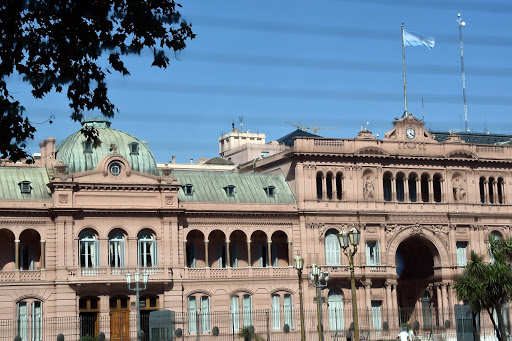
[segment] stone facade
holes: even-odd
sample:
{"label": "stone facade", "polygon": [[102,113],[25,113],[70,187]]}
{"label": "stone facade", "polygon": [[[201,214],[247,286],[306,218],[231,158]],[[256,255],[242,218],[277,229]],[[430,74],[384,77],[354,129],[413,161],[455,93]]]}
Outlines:
{"label": "stone facade", "polygon": [[[298,137],[293,147],[242,166],[239,171],[221,175],[207,170],[195,175],[160,167],[158,174],[152,174],[156,165],[137,165],[152,172],[133,170],[129,161],[136,158],[133,147],[125,155],[114,145],[91,167],[70,173],[55,153],[55,140],[50,138],[41,144],[41,161],[36,165],[2,167],[3,198],[0,202],[0,319],[19,319],[21,315],[47,318],[105,316],[116,317],[136,310],[134,293],[127,288],[125,274],[137,272],[149,275],[149,283],[142,295],[143,313],[165,309],[186,314],[191,311],[226,312],[271,309],[275,306],[299,309],[298,280],[293,260],[296,254],[303,255],[305,267],[301,280],[304,291],[304,310],[316,308],[316,291],[309,278],[309,266],[314,262],[330,275],[321,303],[328,313],[332,307],[351,308],[350,275],[347,258],[340,249],[336,236],[341,230],[355,226],[361,231],[361,243],[354,259],[358,307],[380,313],[379,321],[394,326],[419,319],[426,306],[445,314],[440,321],[453,320],[453,307],[459,303],[452,289],[453,279],[463,271],[471,249],[485,255],[489,233],[510,238],[512,178],[512,145],[477,145],[463,142],[454,135],[441,144],[425,129],[423,122],[410,115],[394,122],[393,129],[380,141],[367,131],[361,131],[355,139]],[[34,175],[43,172],[47,177],[44,186],[38,185]],[[409,309],[408,316],[398,315],[399,308]],[[281,330],[286,318],[279,320]]]}

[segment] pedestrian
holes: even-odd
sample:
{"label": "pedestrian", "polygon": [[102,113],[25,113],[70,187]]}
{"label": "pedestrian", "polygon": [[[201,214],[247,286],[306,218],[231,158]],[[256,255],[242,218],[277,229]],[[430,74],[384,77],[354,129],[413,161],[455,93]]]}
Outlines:
{"label": "pedestrian", "polygon": [[346,340],[348,341],[352,341],[352,331],[353,330],[349,329],[346,334]]}
{"label": "pedestrian", "polygon": [[399,334],[398,333],[397,339],[400,341],[409,341],[409,333],[404,329],[403,328]]}

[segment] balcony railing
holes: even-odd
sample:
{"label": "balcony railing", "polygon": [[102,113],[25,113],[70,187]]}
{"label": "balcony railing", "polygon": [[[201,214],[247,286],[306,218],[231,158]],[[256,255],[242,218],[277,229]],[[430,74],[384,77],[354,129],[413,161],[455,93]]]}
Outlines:
{"label": "balcony railing", "polygon": [[236,278],[259,277],[257,278],[266,277],[282,277],[297,276],[296,271],[293,267],[244,267],[242,268],[185,268],[185,278],[192,279],[217,278]]}
{"label": "balcony railing", "polygon": [[6,282],[25,281],[23,282],[32,281],[38,281],[44,279],[44,275],[41,270],[12,270],[10,271],[0,271],[0,282]]}
{"label": "balcony railing", "polygon": [[173,273],[172,268],[162,267],[95,267],[89,268],[78,268],[68,269],[68,280],[72,281],[79,280],[84,280],[88,279],[93,280],[118,281],[125,281],[125,277],[127,273],[132,273],[139,272],[141,275],[146,274],[150,275],[149,280],[171,280],[173,277]]}

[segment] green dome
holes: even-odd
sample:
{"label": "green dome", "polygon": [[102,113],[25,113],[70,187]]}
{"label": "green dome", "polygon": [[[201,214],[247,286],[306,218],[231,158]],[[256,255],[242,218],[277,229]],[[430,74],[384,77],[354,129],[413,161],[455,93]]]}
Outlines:
{"label": "green dome", "polygon": [[93,118],[83,122],[83,126],[90,126],[97,129],[99,141],[95,143],[88,142],[85,136],[79,131],[63,140],[56,148],[56,161],[61,160],[64,164],[68,165],[68,173],[80,172],[95,169],[101,159],[115,151],[124,157],[129,161],[132,170],[155,175],[158,174],[156,163],[153,155],[147,146],[146,143],[127,133],[110,128],[110,121],[100,118]]}

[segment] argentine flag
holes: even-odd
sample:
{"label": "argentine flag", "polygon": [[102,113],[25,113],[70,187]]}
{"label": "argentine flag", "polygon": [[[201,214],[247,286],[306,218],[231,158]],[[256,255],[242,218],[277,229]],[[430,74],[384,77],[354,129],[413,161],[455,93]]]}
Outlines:
{"label": "argentine flag", "polygon": [[431,37],[424,36],[420,34],[412,32],[408,32],[404,30],[403,33],[404,42],[404,46],[422,46],[429,47],[427,48],[431,49],[434,47],[435,43],[435,38]]}

